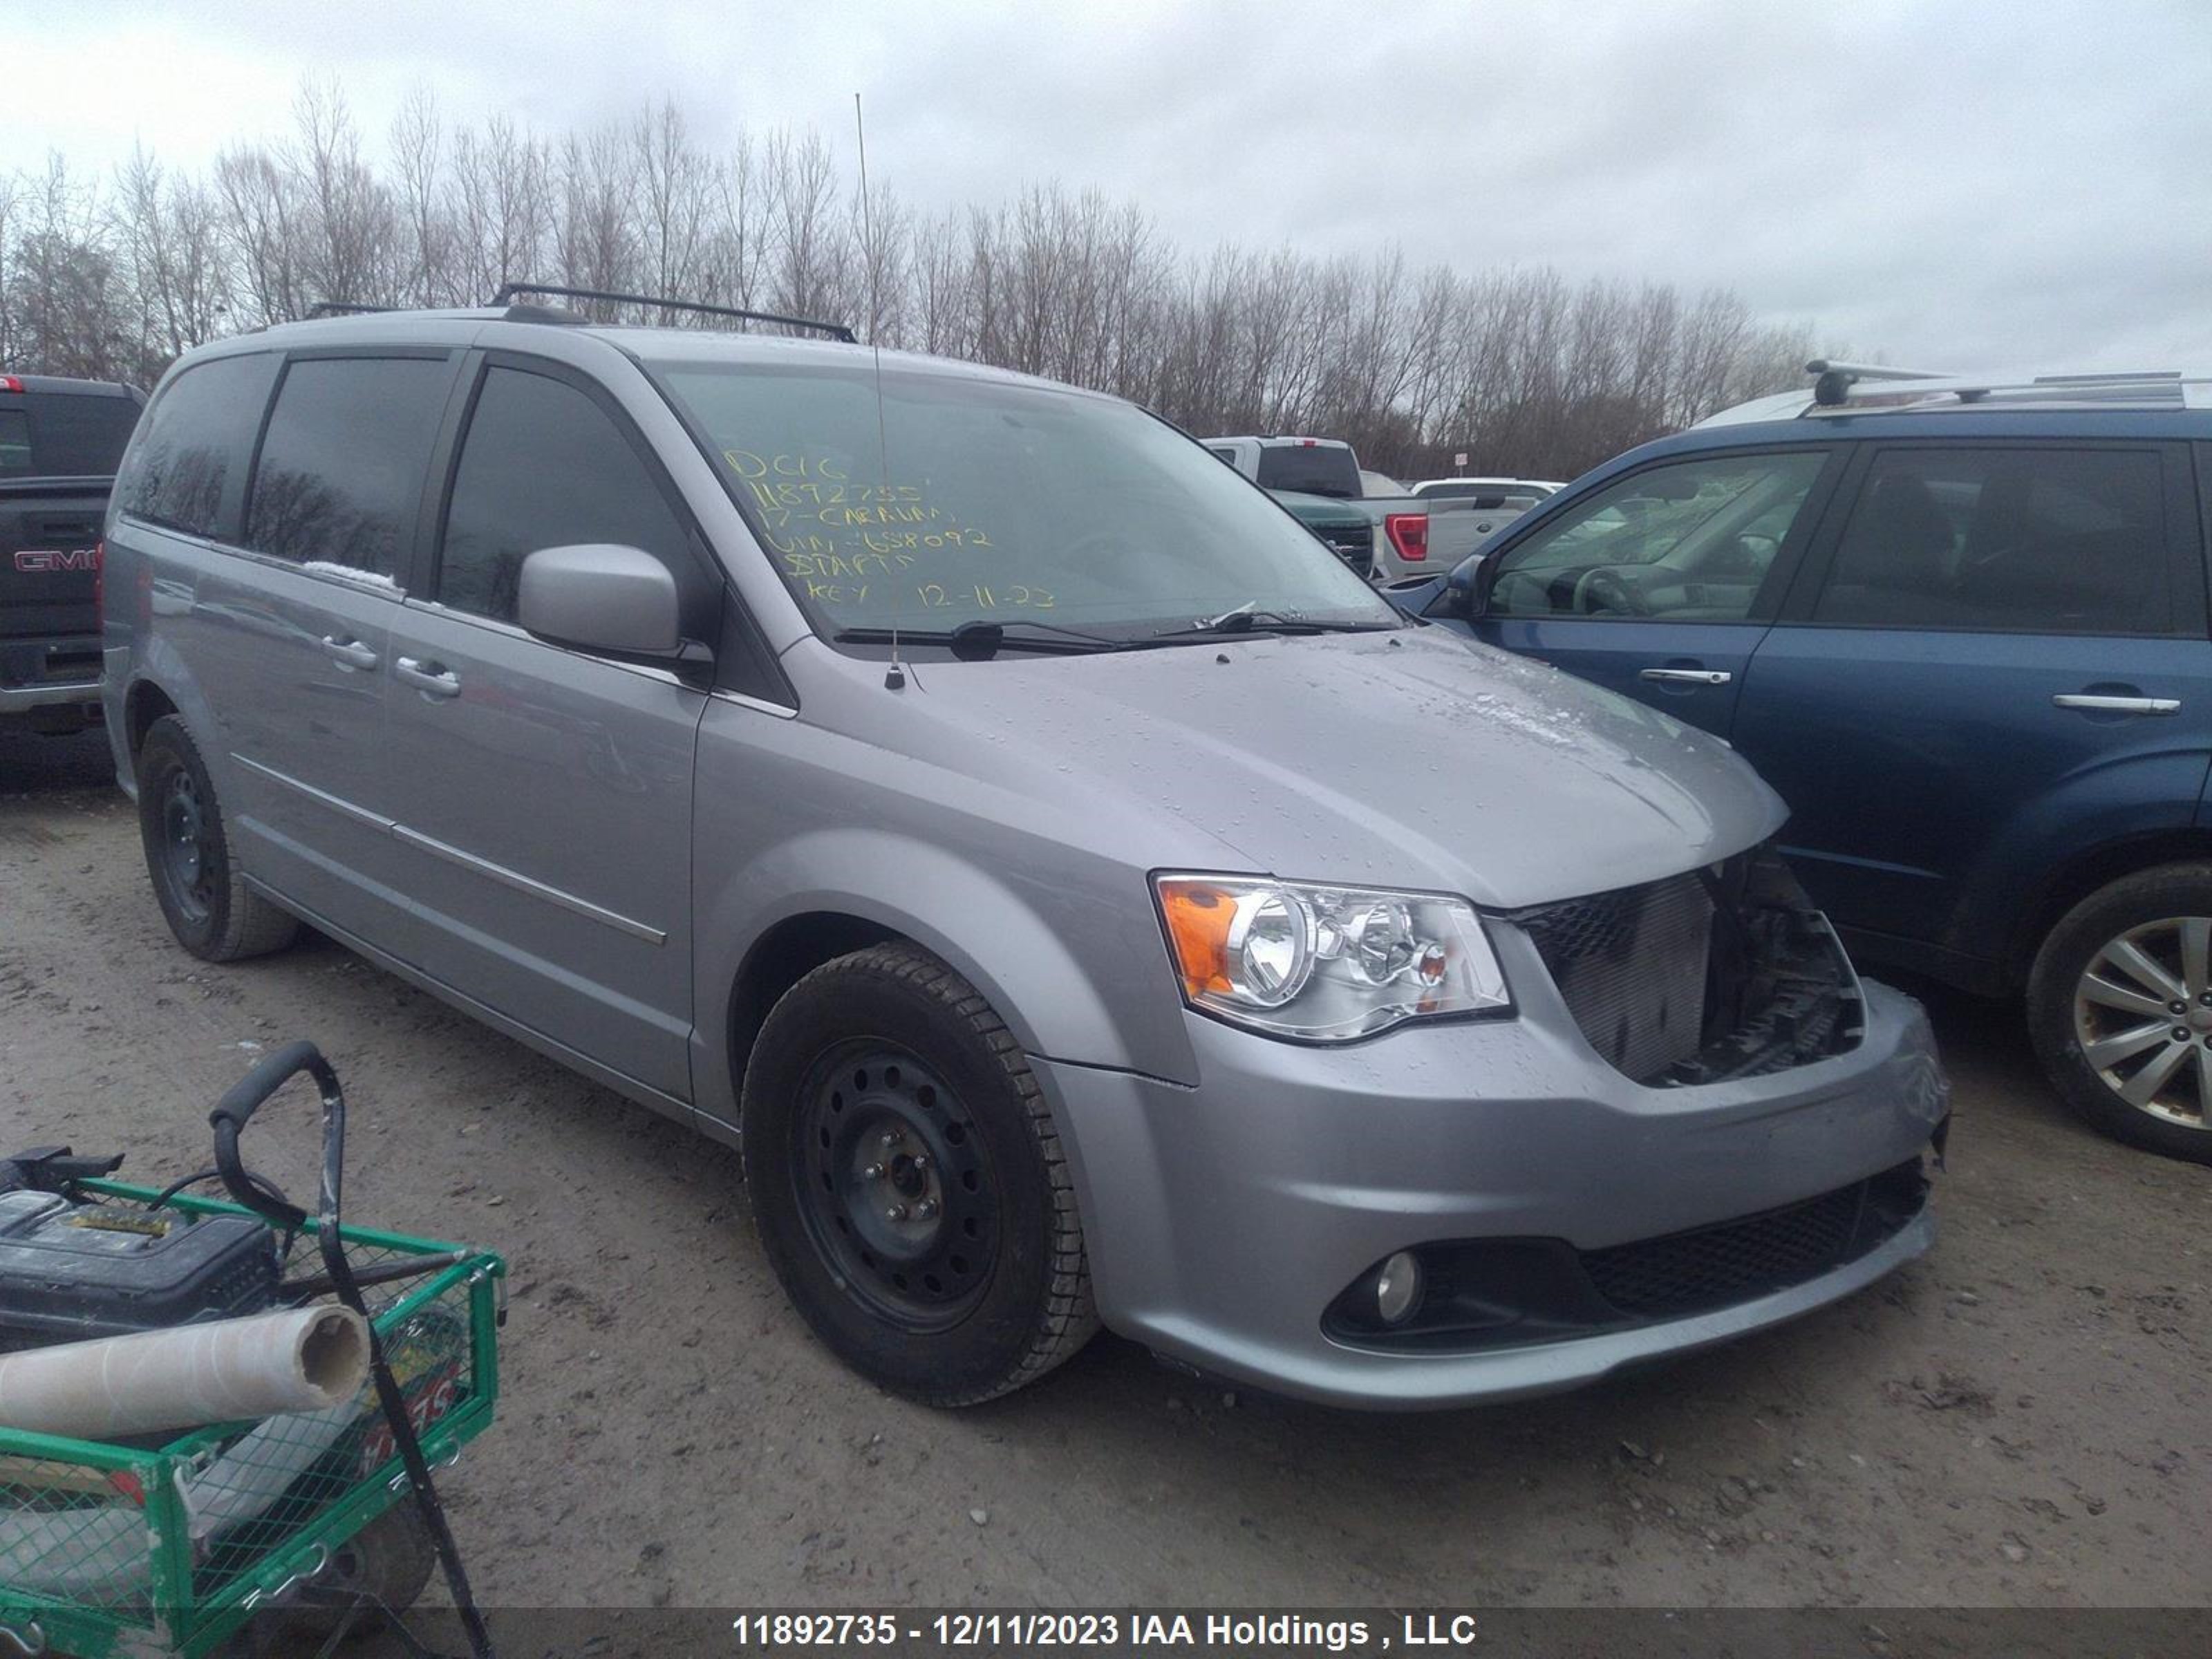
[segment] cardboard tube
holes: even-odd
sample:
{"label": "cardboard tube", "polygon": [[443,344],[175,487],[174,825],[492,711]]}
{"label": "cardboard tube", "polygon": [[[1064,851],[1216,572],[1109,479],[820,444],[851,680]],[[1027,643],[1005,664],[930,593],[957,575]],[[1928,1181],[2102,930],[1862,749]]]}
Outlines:
{"label": "cardboard tube", "polygon": [[0,1357],[0,1426],[93,1439],[168,1431],[283,1413],[325,1411],[352,1401],[365,1382],[369,1347],[366,1322],[348,1309],[325,1304],[34,1350]]}

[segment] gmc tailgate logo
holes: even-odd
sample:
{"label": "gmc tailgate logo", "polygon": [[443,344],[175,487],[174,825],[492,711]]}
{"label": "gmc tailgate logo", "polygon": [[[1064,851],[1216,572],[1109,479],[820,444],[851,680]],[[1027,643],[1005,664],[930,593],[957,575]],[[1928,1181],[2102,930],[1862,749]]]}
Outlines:
{"label": "gmc tailgate logo", "polygon": [[14,556],[15,568],[21,574],[35,574],[96,570],[99,565],[98,551],[94,547],[69,550],[27,550],[17,551]]}

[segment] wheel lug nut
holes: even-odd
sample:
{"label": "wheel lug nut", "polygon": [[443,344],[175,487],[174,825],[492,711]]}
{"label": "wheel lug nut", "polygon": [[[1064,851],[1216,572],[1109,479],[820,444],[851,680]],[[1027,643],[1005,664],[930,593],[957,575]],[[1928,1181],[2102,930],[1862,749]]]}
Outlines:
{"label": "wheel lug nut", "polygon": [[887,1151],[899,1145],[899,1137],[895,1132],[886,1131],[880,1135],[879,1145]]}
{"label": "wheel lug nut", "polygon": [[878,1182],[884,1179],[886,1174],[885,1167],[880,1164],[872,1164],[866,1167],[864,1172],[865,1178],[871,1182]]}
{"label": "wheel lug nut", "polygon": [[2178,1016],[2187,1013],[2187,1006],[2185,1002],[2176,1001],[2169,1004],[2169,1012],[2172,1014]]}
{"label": "wheel lug nut", "polygon": [[2190,1033],[2185,1027],[2178,1027],[2173,1029],[2172,1035],[2173,1040],[2177,1042],[2186,1042],[2190,1036]]}
{"label": "wheel lug nut", "polygon": [[914,1168],[918,1171],[927,1170],[930,1162],[926,1153],[915,1153],[911,1161]]}
{"label": "wheel lug nut", "polygon": [[924,1199],[915,1206],[914,1213],[917,1218],[925,1220],[933,1218],[938,1212],[938,1205],[934,1200]]}
{"label": "wheel lug nut", "polygon": [[895,1223],[903,1221],[907,1217],[907,1209],[903,1204],[895,1204],[887,1207],[884,1212],[886,1220]]}

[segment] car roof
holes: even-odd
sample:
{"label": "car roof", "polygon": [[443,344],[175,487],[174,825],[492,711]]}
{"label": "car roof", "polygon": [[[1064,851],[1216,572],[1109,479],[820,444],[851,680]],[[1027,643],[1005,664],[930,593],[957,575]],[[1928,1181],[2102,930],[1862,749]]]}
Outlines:
{"label": "car roof", "polygon": [[532,331],[544,330],[566,339],[587,338],[602,342],[637,362],[652,365],[716,362],[787,368],[812,366],[826,371],[882,368],[889,374],[921,374],[1034,387],[1114,402],[1109,395],[1016,371],[960,360],[830,340],[691,326],[671,327],[599,324],[538,306],[368,312],[279,324],[213,343],[192,356],[356,345],[472,344],[526,349]]}
{"label": "car roof", "polygon": [[1700,427],[1736,426],[1780,419],[1831,420],[1853,415],[1939,414],[1947,416],[2059,411],[2096,415],[2143,411],[2212,411],[2212,374],[2179,370],[2110,370],[2083,372],[2005,372],[1970,374],[1921,371],[1816,360],[1805,367],[1818,378],[1812,387],[1754,398],[1719,411],[1696,423]]}

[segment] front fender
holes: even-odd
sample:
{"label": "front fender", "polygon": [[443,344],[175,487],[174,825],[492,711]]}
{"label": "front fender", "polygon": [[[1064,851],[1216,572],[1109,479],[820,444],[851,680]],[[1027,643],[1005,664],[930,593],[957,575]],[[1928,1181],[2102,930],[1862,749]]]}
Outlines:
{"label": "front fender", "polygon": [[[1026,1053],[1087,1065],[1194,1081],[1194,1064],[1163,944],[1140,929],[1083,926],[1083,911],[1103,900],[1121,908],[1142,901],[1142,889],[1109,896],[1025,885],[926,842],[881,830],[839,826],[817,830],[779,843],[726,875],[710,895],[702,890],[697,922],[694,1073],[696,1105],[707,1114],[735,1122],[739,1088],[728,1033],[730,1001],[750,951],[772,928],[792,917],[818,913],[854,917],[907,937],[944,958],[988,998]],[[1079,934],[1087,948],[1081,961],[1066,941]]]}

